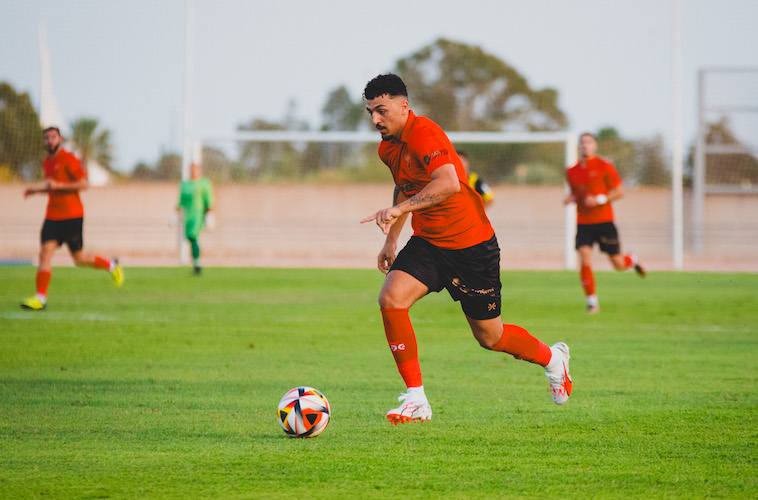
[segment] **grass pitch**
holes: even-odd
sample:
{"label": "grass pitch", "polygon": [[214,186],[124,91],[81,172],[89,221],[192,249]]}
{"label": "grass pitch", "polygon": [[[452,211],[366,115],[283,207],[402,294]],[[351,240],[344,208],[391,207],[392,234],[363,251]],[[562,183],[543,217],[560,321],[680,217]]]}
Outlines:
{"label": "grass pitch", "polygon": [[[412,309],[427,392],[435,412],[433,422],[393,427],[382,417],[403,387],[387,349],[375,300],[383,277],[376,271],[336,270],[208,269],[202,278],[192,277],[187,269],[128,269],[125,288],[114,290],[106,273],[70,268],[54,270],[49,308],[40,314],[20,310],[17,303],[33,289],[33,268],[0,268],[0,498],[182,497],[239,498],[306,496],[321,497],[639,497],[756,497],[758,274],[654,273],[643,281],[630,274],[597,273],[603,312],[596,317],[586,317],[577,277],[569,272],[507,272],[504,276],[504,320],[525,326],[546,342],[565,340],[571,347],[575,393],[566,407],[552,405],[541,368],[481,349],[469,333],[460,310],[444,293],[429,296]],[[276,403],[287,388],[309,384],[323,391],[332,403],[333,419],[322,436],[308,440],[287,439],[276,423]]]}

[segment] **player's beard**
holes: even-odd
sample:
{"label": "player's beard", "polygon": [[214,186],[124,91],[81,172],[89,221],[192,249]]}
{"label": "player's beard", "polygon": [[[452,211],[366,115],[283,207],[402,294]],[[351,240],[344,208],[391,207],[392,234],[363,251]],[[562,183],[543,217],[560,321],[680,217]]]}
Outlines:
{"label": "player's beard", "polygon": [[60,146],[60,143],[59,143],[54,146],[46,146],[46,148],[48,152],[49,155],[53,155],[56,153]]}
{"label": "player's beard", "polygon": [[392,139],[392,135],[388,133],[388,129],[386,127],[382,127],[376,126],[376,128],[380,133],[381,138],[384,140],[390,140]]}

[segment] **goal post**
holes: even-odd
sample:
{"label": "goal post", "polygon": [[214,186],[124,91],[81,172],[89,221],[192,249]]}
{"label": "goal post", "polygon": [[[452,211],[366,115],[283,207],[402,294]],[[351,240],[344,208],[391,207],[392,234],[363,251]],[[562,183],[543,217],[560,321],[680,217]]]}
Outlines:
{"label": "goal post", "polygon": [[[206,134],[195,148],[195,159],[201,160],[201,151],[210,146],[215,147],[222,145],[257,145],[262,149],[266,148],[270,149],[278,144],[280,148],[288,147],[305,149],[310,145],[342,145],[358,147],[369,146],[374,149],[380,139],[375,131],[303,131],[259,130],[257,131],[240,131],[230,134]],[[557,132],[452,132],[447,135],[455,145],[463,147],[478,145],[527,145],[532,144],[553,145],[562,149],[562,156],[559,161],[563,163],[562,168],[567,168],[577,162],[577,136],[574,132],[561,131]],[[573,205],[567,205],[563,210],[563,266],[567,269],[574,269],[576,265],[576,257],[574,249],[575,209]],[[563,173],[558,170],[557,174],[563,183]],[[372,155],[376,157],[375,149]]]}
{"label": "goal post", "polygon": [[[748,196],[758,195],[758,141],[755,136],[758,129],[758,67],[725,66],[721,67],[706,67],[699,69],[697,81],[697,125],[692,176],[691,237],[692,252],[696,255],[703,255],[712,242],[718,238],[714,235],[718,228],[707,220],[708,198]],[[740,217],[749,229],[754,227],[756,218],[744,212]]]}

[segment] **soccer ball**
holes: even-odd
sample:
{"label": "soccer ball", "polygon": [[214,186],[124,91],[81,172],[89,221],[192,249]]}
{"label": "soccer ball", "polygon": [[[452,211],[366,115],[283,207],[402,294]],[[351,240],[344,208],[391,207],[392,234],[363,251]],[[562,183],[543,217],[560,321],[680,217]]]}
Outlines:
{"label": "soccer ball", "polygon": [[314,388],[306,386],[292,388],[286,392],[279,402],[277,411],[279,423],[286,434],[291,437],[309,438],[317,436],[323,432],[329,423],[331,413],[329,401],[321,392]]}

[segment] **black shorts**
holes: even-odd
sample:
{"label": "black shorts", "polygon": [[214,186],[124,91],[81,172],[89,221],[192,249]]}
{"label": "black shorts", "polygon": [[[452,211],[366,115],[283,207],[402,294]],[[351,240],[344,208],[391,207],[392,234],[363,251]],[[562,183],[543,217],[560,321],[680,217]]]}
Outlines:
{"label": "black shorts", "polygon": [[75,219],[55,220],[45,219],[41,231],[40,242],[44,243],[48,241],[56,241],[59,246],[66,242],[71,252],[80,251],[83,247],[83,218],[73,218]]}
{"label": "black shorts", "polygon": [[399,253],[390,270],[401,270],[411,275],[427,286],[430,292],[439,292],[445,287],[453,299],[460,302],[464,313],[471,318],[481,320],[494,318],[500,315],[501,305],[500,250],[495,235],[489,240],[468,248],[454,250],[437,247],[422,238],[413,236]]}
{"label": "black shorts", "polygon": [[620,243],[616,225],[612,222],[604,222],[606,223],[588,224],[577,224],[576,243],[576,250],[583,246],[593,247],[595,243],[598,243],[600,250],[612,256],[620,253]]}

